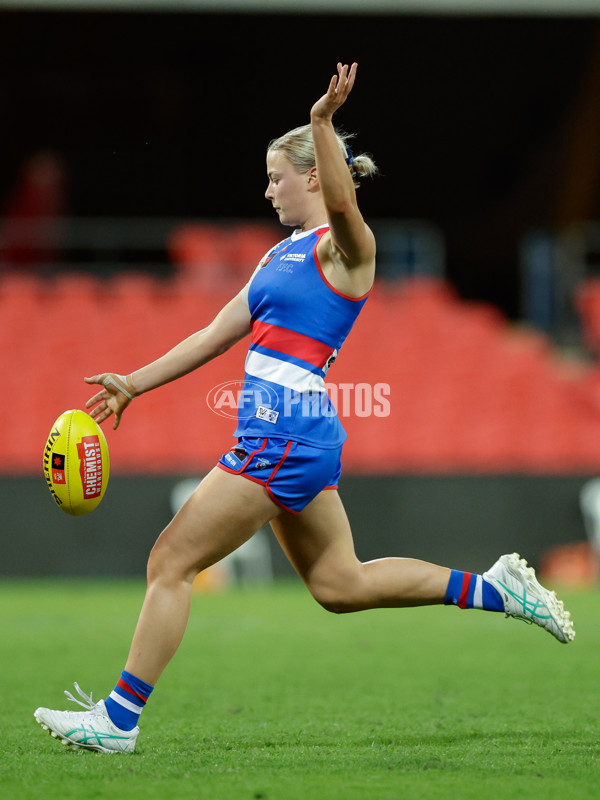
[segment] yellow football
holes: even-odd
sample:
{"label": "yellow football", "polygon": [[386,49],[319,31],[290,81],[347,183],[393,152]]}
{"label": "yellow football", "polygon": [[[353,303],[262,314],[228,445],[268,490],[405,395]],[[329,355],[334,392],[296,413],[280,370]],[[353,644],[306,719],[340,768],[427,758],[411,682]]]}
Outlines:
{"label": "yellow football", "polygon": [[51,494],[57,504],[64,512],[74,516],[86,515],[97,507],[104,496],[108,482],[110,462],[107,443],[103,431],[90,415],[80,410],[69,410],[61,414],[53,425],[44,449],[43,460],[44,475]]}

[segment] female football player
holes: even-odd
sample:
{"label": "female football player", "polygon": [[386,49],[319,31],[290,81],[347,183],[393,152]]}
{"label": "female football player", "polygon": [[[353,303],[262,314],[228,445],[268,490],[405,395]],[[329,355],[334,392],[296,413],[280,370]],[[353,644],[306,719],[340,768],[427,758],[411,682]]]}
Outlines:
{"label": "female football player", "polygon": [[515,554],[501,557],[483,577],[408,558],[385,558],[362,564],[355,554],[350,526],[337,490],[344,431],[325,390],[324,378],[372,289],[375,271],[375,240],[357,205],[356,187],[361,177],[377,171],[372,159],[364,155],[352,156],[347,136],[336,131],[331,119],[346,101],[356,80],[357,65],[339,65],[324,95],[311,107],[310,123],[271,142],[267,154],[267,197],[283,225],[293,227],[294,233],[265,254],[247,285],[220,312],[208,326],[187,338],[158,360],[126,376],[106,372],[85,380],[103,387],[86,404],[99,424],[113,415],[117,429],[125,409],[135,397],[192,372],[251,333],[245,369],[246,392],[242,392],[235,445],[210,472],[160,536],[149,557],[146,594],[125,667],[110,697],[95,703],[76,686],[81,701],[66,693],[87,710],[78,712],[37,709],[35,719],[64,743],[105,752],[133,752],[137,738],[139,717],[154,686],[182,640],[189,615],[193,581],[197,574],[237,548],[268,522],[283,549],[316,601],[336,614],[382,607],[403,607],[446,603],[501,612],[539,624],[564,643],[574,638],[573,625],[561,602],[538,583],[531,568]]}

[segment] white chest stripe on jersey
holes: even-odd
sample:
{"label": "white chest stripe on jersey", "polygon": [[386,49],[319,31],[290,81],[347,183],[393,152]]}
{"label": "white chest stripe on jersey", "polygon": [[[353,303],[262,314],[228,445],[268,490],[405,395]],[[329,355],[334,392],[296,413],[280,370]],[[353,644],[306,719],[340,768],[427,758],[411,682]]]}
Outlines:
{"label": "white chest stripe on jersey", "polygon": [[325,392],[326,388],[322,377],[301,367],[258,352],[254,350],[250,350],[247,357],[245,367],[246,373],[254,377],[263,379],[275,384],[283,386],[297,392]]}

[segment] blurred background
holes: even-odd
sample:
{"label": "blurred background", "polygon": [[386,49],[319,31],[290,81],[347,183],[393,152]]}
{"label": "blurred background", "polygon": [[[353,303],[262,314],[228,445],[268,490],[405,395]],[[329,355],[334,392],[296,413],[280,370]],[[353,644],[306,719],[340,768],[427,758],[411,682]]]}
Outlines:
{"label": "blurred background", "polygon": [[[596,582],[600,508],[600,178],[600,2],[596,0],[374,0],[368,4],[285,0],[153,1],[0,1],[0,358],[5,387],[0,408],[0,497],[2,504],[0,575],[143,574],[147,551],[191,485],[232,445],[233,421],[210,408],[213,387],[242,377],[245,343],[193,375],[137,400],[118,432],[106,429],[112,461],[111,483],[102,504],[90,517],[71,519],[56,509],[42,479],[41,456],[53,420],[67,408],[82,408],[90,395],[81,378],[104,371],[131,372],[204,325],[247,280],[264,251],[286,235],[265,198],[265,148],[271,139],[308,120],[310,105],[322,94],[338,60],[360,62],[357,86],[336,123],[356,134],[354,150],[373,154],[382,175],[360,187],[359,203],[378,240],[378,278],[374,291],[328,379],[339,387],[352,385],[343,421],[348,433],[340,493],[348,508],[361,558],[404,554],[480,571],[502,551],[517,549],[553,578],[588,584]],[[365,392],[377,385],[388,386],[389,414],[380,417],[364,404]],[[262,557],[276,575],[290,571],[268,537]]]}

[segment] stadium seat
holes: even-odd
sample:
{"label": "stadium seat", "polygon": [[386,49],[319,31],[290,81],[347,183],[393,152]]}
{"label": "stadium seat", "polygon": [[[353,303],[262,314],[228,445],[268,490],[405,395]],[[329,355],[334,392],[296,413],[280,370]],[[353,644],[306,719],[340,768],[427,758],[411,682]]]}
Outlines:
{"label": "stadium seat", "polygon": [[256,223],[252,224],[239,224],[233,228],[230,242],[231,246],[229,253],[230,273],[234,281],[238,281],[241,287],[250,277],[260,259],[279,241],[284,237],[281,230],[270,224]]}
{"label": "stadium seat", "polygon": [[577,289],[575,295],[575,303],[581,322],[584,340],[592,353],[596,356],[600,356],[600,278],[596,277],[591,277],[582,282]]}
{"label": "stadium seat", "polygon": [[[494,308],[460,300],[444,282],[418,279],[390,285],[378,283],[327,378],[349,437],[344,450],[344,470],[357,472],[416,471],[595,471],[600,460],[600,369],[582,364],[574,366],[560,360],[546,338],[535,332],[508,325]],[[24,419],[36,421],[20,428],[4,415],[0,462],[12,470],[39,473],[41,451],[51,423],[64,409],[83,406],[94,390],[83,382],[84,375],[111,369],[124,373],[156,358],[186,336],[206,326],[232,295],[230,284],[206,290],[190,275],[181,270],[173,280],[159,280],[143,274],[124,274],[106,281],[70,273],[46,280],[30,275],[4,276],[0,281],[0,366],[4,375],[17,376]],[[115,471],[174,472],[208,470],[231,444],[234,420],[211,411],[210,398],[213,387],[242,377],[246,340],[196,373],[140,398],[117,434],[108,433]],[[385,389],[390,413],[366,413],[358,384]]]}
{"label": "stadium seat", "polygon": [[205,290],[220,289],[231,282],[230,267],[231,262],[230,249],[230,232],[221,226],[204,223],[191,223],[178,226],[169,235],[168,250],[171,261],[190,281],[200,286]]}

